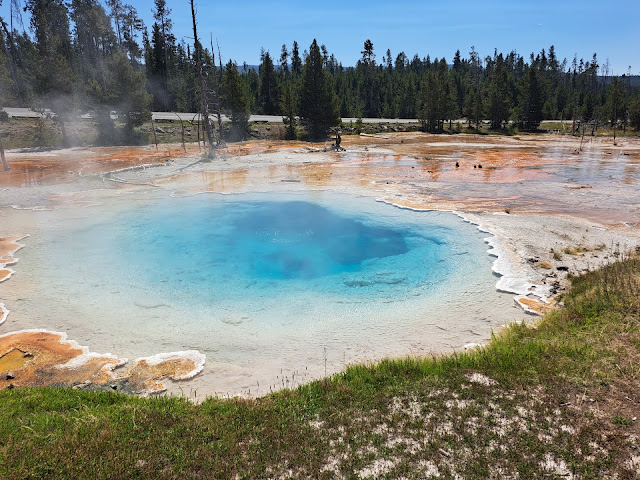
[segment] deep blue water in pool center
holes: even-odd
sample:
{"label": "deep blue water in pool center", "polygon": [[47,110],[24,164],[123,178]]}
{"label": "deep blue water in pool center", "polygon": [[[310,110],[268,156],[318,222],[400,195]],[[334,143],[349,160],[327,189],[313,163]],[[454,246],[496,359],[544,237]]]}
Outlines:
{"label": "deep blue water in pool center", "polygon": [[[173,199],[172,203],[132,210],[120,219],[124,256],[137,272],[147,276],[149,281],[205,297],[233,296],[239,292],[269,289],[275,294],[286,292],[293,288],[314,288],[348,295],[357,293],[349,290],[388,290],[394,286],[412,289],[437,273],[444,274],[447,242],[439,228],[430,228],[429,224],[407,224],[394,214],[401,211],[388,205],[375,204],[378,208],[371,212],[296,199],[250,200],[239,198],[195,198]],[[381,214],[380,210],[387,210],[387,215]]]}
{"label": "deep blue water in pool center", "polygon": [[340,215],[314,203],[299,201],[271,202],[236,205],[235,218],[230,219],[232,227],[230,234],[219,239],[228,253],[242,265],[248,275],[262,278],[283,279],[306,279],[360,270],[367,260],[378,259],[407,253],[408,247],[403,232],[385,227],[367,225],[356,219]]}

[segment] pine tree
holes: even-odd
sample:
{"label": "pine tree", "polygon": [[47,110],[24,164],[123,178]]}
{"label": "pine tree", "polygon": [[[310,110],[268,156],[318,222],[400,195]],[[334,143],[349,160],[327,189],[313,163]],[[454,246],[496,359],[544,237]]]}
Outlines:
{"label": "pine tree", "polygon": [[475,123],[477,130],[484,115],[484,104],[482,94],[482,86],[481,82],[482,68],[479,55],[475,50],[475,46],[471,46],[469,63],[470,69],[469,76],[470,88],[465,103],[466,114],[470,124]]}
{"label": "pine tree", "polygon": [[461,71],[462,67],[461,57],[459,48],[455,53],[454,57],[453,66],[453,70],[457,72]]}
{"label": "pine tree", "polygon": [[408,64],[408,60],[406,55],[404,52],[400,52],[396,57],[394,65],[394,70],[398,71],[399,72],[403,72]]}
{"label": "pine tree", "polygon": [[385,60],[386,62],[386,68],[390,73],[393,69],[393,62],[391,53],[390,49],[387,49],[386,54]]}
{"label": "pine tree", "polygon": [[361,99],[364,104],[364,116],[377,118],[378,114],[377,102],[375,100],[375,78],[376,66],[374,50],[372,42],[369,40],[364,41],[364,48],[361,53],[362,57],[358,64],[357,68],[361,71],[364,78],[362,91],[361,92]]}
{"label": "pine tree", "polygon": [[316,40],[314,39],[310,47],[308,56],[306,57],[302,75],[302,80],[299,113],[301,120],[311,138],[321,138],[326,135],[330,127],[339,125],[340,121],[337,96],[334,92],[332,79],[330,75],[323,67],[322,56]]}
{"label": "pine tree", "polygon": [[611,125],[614,126],[618,121],[624,117],[624,109],[625,97],[623,87],[620,81],[617,77],[614,77],[608,86],[607,91],[605,109]]}
{"label": "pine tree", "polygon": [[[13,18],[15,10],[18,15],[19,23],[22,23],[20,12],[21,8],[14,8],[19,6],[12,0],[10,13],[11,31],[3,19],[0,15],[0,104],[10,105],[17,101],[25,102],[25,85],[19,77],[18,64],[19,59],[18,50],[16,43],[17,32],[13,29]],[[2,4],[2,0],[0,0],[0,7]]]}
{"label": "pine tree", "polygon": [[35,35],[37,54],[37,69],[35,81],[36,93],[41,96],[41,99],[50,98],[56,95],[67,95],[71,93],[74,84],[73,73],[71,68],[72,50],[69,16],[66,4],[61,0],[27,0],[26,9],[31,13],[31,26]]}
{"label": "pine tree", "polygon": [[139,68],[141,64],[142,50],[137,40],[138,36],[144,29],[144,24],[141,18],[139,17],[136,9],[130,5],[123,5],[122,24],[121,26],[123,39],[121,47],[127,54],[129,59],[130,64],[136,68]]}
{"label": "pine tree", "polygon": [[477,130],[484,116],[484,102],[480,88],[470,88],[465,99],[464,109],[469,125],[475,124]]}
{"label": "pine tree", "polygon": [[[151,97],[145,90],[145,77],[143,73],[135,71],[125,53],[120,49],[116,35],[113,30],[109,18],[98,0],[71,0],[71,17],[75,25],[73,43],[76,53],[76,66],[81,75],[82,105],[94,111],[98,122],[99,142],[103,144],[126,143],[139,141],[133,129],[152,117],[149,108]],[[118,131],[111,117],[111,111],[116,111],[121,119],[125,120],[124,131]]]}
{"label": "pine tree", "polygon": [[633,97],[629,103],[629,120],[630,124],[636,131],[640,131],[640,93]]}
{"label": "pine tree", "polygon": [[259,67],[260,82],[259,95],[259,110],[266,115],[275,115],[279,113],[279,97],[276,73],[274,67],[273,62],[269,53],[270,52],[265,52],[261,55],[262,59],[261,65]]}
{"label": "pine tree", "polygon": [[492,129],[500,129],[504,122],[508,121],[509,115],[508,80],[507,73],[502,54],[497,57],[495,66],[490,77],[488,93],[488,114]]}
{"label": "pine tree", "polygon": [[[17,90],[17,86],[11,73],[12,64],[8,46],[9,39],[5,38],[4,31],[0,30],[0,105],[9,105],[13,104],[15,95],[14,94]],[[0,16],[0,24],[3,20]]]}
{"label": "pine tree", "polygon": [[625,94],[621,82],[616,76],[607,88],[605,110],[613,129],[614,145],[616,144],[616,131],[618,120],[625,119]]}
{"label": "pine tree", "polygon": [[537,129],[543,118],[542,113],[543,100],[537,71],[535,67],[530,66],[526,75],[523,77],[521,85],[521,96],[518,108],[519,117],[518,122],[520,128],[531,131]]}
{"label": "pine tree", "polygon": [[302,72],[302,62],[299,51],[299,47],[297,41],[294,40],[291,53],[291,71],[294,77],[294,78],[300,76]]}
{"label": "pine tree", "polygon": [[287,78],[284,83],[284,87],[282,91],[282,97],[280,107],[283,114],[283,123],[285,124],[286,132],[286,139],[291,140],[296,139],[297,135],[296,128],[296,120],[295,115],[297,99],[296,98],[293,82],[291,78]]}
{"label": "pine tree", "polygon": [[175,62],[175,37],[171,31],[173,24],[170,16],[171,10],[166,7],[166,0],[154,0],[154,17],[155,21],[153,25],[148,54],[146,59],[147,75],[150,90],[154,97],[154,108],[167,111],[175,109],[175,99],[173,94]]}
{"label": "pine tree", "polygon": [[128,142],[136,142],[137,138],[134,132],[134,128],[151,119],[151,112],[149,108],[153,97],[145,91],[146,80],[143,72],[135,71],[128,59],[122,52],[115,52],[108,60],[107,66],[112,77],[110,88],[113,92],[115,100],[112,104],[112,109],[119,113],[119,117],[125,120],[124,134],[123,141]]}
{"label": "pine tree", "polygon": [[249,130],[249,99],[242,79],[238,71],[237,64],[230,60],[225,67],[222,83],[226,108],[230,115],[232,126],[231,135],[230,139],[245,139]]}
{"label": "pine tree", "polygon": [[283,44],[281,49],[281,53],[279,62],[280,68],[280,72],[283,77],[287,77],[290,73],[288,60],[289,56],[289,53],[287,49],[286,44]]}
{"label": "pine tree", "polygon": [[438,129],[438,120],[440,116],[441,100],[444,96],[444,91],[441,84],[438,80],[436,72],[429,71],[425,73],[421,86],[419,96],[418,117],[422,125],[422,130],[434,132]]}
{"label": "pine tree", "polygon": [[116,27],[116,31],[119,45],[122,46],[123,42],[123,35],[125,28],[123,25],[124,11],[124,7],[121,0],[106,0],[106,4],[110,10],[110,15]]}
{"label": "pine tree", "polygon": [[72,68],[73,56],[69,18],[67,5],[61,0],[28,0],[25,8],[31,12],[31,27],[35,34],[36,43],[35,74],[34,90],[37,96],[35,103],[37,108],[42,109],[47,107],[56,113],[55,119],[61,128],[64,146],[68,146],[70,142],[66,130],[65,125],[67,118],[75,108],[75,99],[74,94],[75,76]]}
{"label": "pine tree", "polygon": [[457,111],[454,93],[454,89],[449,79],[448,72],[448,65],[443,57],[436,65],[437,71],[432,70],[425,72],[421,86],[419,97],[418,116],[422,124],[422,129],[433,132],[442,132],[444,127],[444,122],[451,119],[456,116]]}

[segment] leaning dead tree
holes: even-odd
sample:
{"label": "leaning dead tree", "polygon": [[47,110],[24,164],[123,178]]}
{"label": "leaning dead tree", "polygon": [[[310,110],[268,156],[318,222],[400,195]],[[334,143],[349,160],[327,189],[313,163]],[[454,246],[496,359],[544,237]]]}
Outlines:
{"label": "leaning dead tree", "polygon": [[[215,57],[213,45],[213,37],[210,38],[211,44],[212,65],[213,71],[213,85],[214,109],[217,115],[218,127],[218,137],[217,142],[218,146],[223,146],[224,142],[223,136],[222,119],[221,97],[220,95],[221,77],[219,82],[215,72]],[[220,75],[222,75],[223,69],[219,45],[218,46],[218,58],[220,63],[219,70]]]}
{"label": "leaning dead tree", "polygon": [[197,34],[197,27],[194,4],[194,0],[190,0],[193,25],[195,55],[196,59],[196,66],[198,78],[200,94],[201,114],[204,128],[208,143],[208,157],[213,159],[214,153],[214,149],[213,136],[211,131],[211,127],[208,116],[208,103],[206,97],[202,67],[202,46],[199,41]]}

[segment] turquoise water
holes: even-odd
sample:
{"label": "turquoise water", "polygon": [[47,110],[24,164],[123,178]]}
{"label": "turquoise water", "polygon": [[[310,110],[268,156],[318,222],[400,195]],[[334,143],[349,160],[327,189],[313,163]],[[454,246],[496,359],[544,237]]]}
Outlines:
{"label": "turquoise water", "polygon": [[[201,197],[172,199],[170,204],[154,205],[132,210],[119,218],[114,229],[123,257],[136,273],[172,300],[214,304],[235,299],[245,304],[253,297],[287,297],[303,291],[312,291],[351,301],[374,297],[400,298],[425,285],[449,274],[451,269],[444,260],[452,254],[448,237],[452,233],[446,228],[428,223],[422,225],[400,220],[396,214],[401,210],[389,206],[369,212],[329,201],[320,203],[294,198]],[[90,231],[87,235],[102,236],[102,232]]]}
{"label": "turquoise water", "polygon": [[274,193],[270,194],[206,195],[178,198],[160,198],[114,209],[106,204],[102,215],[97,208],[92,216],[79,222],[64,222],[60,231],[48,239],[56,254],[46,257],[52,272],[65,272],[64,277],[54,280],[62,288],[89,297],[115,291],[106,298],[146,305],[165,304],[192,312],[206,312],[199,318],[235,315],[272,322],[292,316],[300,318],[310,315],[320,317],[343,315],[345,305],[362,305],[379,310],[390,304],[421,297],[434,297],[451,289],[450,281],[460,285],[477,280],[476,273],[491,277],[489,257],[485,253],[486,246],[477,230],[451,214],[439,212],[417,212],[398,208],[367,198],[337,194],[319,195]]}
{"label": "turquoise water", "polygon": [[20,254],[19,272],[3,285],[3,301],[17,313],[10,316],[12,328],[43,328],[63,332],[92,350],[132,358],[166,352],[196,349],[208,356],[205,371],[190,383],[201,392],[239,393],[262,386],[262,393],[281,385],[283,373],[297,371],[301,381],[338,371],[348,364],[392,356],[436,352],[487,339],[502,323],[523,317],[510,296],[497,293],[483,232],[449,212],[412,212],[367,198],[332,192],[278,192],[235,195],[204,195],[174,199],[163,192],[143,192],[120,195],[92,208],[36,212],[24,218],[38,227],[29,231],[28,224],[17,230],[32,232]]}

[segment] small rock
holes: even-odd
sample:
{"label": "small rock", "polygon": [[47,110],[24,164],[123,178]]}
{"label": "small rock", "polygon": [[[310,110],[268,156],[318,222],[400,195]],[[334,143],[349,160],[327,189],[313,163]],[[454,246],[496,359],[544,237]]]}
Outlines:
{"label": "small rock", "polygon": [[557,269],[559,271],[568,271],[569,269],[569,267],[567,266],[558,266]]}

